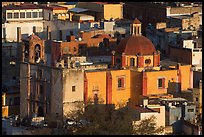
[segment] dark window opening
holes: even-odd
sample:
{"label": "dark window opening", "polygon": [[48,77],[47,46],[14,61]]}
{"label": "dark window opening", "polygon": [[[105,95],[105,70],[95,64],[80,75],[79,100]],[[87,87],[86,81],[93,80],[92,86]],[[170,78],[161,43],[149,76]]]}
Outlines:
{"label": "dark window opening", "polygon": [[26,18],[31,18],[31,12],[26,12]]}
{"label": "dark window opening", "polygon": [[12,13],[7,13],[7,18],[10,19],[12,18]]}
{"label": "dark window opening", "polygon": [[78,51],[77,50],[75,46],[74,48],[74,52]]}
{"label": "dark window opening", "polygon": [[116,63],[119,64],[121,63],[121,60],[118,58],[116,58]]}
{"label": "dark window opening", "polygon": [[21,12],[20,14],[20,18],[25,18],[25,12]]}
{"label": "dark window opening", "polygon": [[194,109],[189,109],[186,111],[190,112],[194,112]]}
{"label": "dark window opening", "polygon": [[39,17],[43,17],[43,16],[42,12],[39,12]]}
{"label": "dark window opening", "polygon": [[145,64],[150,64],[151,62],[151,60],[150,59],[146,59],[145,62]]}
{"label": "dark window opening", "polygon": [[74,86],[72,86],[72,92],[75,92],[76,91],[76,87]]}
{"label": "dark window opening", "polygon": [[40,58],[40,49],[41,51],[40,46],[38,43],[35,47],[35,62],[39,62]]}
{"label": "dark window opening", "polygon": [[165,78],[161,78],[159,79],[158,80],[158,88],[165,88]]}
{"label": "dark window opening", "polygon": [[37,12],[33,12],[32,15],[33,18],[37,18],[38,17]]}
{"label": "dark window opening", "polygon": [[198,98],[196,96],[196,101],[198,101]]}
{"label": "dark window opening", "polygon": [[118,78],[118,88],[124,88],[124,78]]}
{"label": "dark window opening", "polygon": [[19,13],[14,13],[14,18],[19,18]]}
{"label": "dark window opening", "polygon": [[135,59],[134,58],[130,58],[130,66],[135,66]]}

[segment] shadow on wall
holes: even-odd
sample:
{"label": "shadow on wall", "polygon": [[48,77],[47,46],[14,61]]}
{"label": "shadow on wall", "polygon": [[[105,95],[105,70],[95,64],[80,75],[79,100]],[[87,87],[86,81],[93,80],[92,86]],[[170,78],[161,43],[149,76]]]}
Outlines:
{"label": "shadow on wall", "polygon": [[169,82],[168,85],[167,92],[168,94],[178,92],[182,91],[181,90],[181,83],[173,82]]}

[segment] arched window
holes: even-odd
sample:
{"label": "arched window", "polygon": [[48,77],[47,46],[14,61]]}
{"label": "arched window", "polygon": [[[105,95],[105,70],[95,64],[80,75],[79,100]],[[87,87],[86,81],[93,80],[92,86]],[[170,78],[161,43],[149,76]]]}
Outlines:
{"label": "arched window", "polygon": [[40,46],[41,45],[37,44],[35,46],[35,61],[36,63],[39,59],[41,55],[40,54],[40,49],[41,51]]}

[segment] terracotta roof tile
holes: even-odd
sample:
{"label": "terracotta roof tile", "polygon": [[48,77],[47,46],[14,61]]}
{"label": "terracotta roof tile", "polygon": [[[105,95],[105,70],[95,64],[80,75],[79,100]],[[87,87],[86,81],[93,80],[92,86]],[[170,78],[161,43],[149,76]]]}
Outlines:
{"label": "terracotta roof tile", "polygon": [[143,36],[130,36],[126,38],[121,41],[117,49],[116,48],[116,52],[121,53],[123,53],[127,55],[138,55],[136,54],[145,55],[149,55],[154,53],[152,52],[156,52],[155,48],[151,41],[147,38]]}

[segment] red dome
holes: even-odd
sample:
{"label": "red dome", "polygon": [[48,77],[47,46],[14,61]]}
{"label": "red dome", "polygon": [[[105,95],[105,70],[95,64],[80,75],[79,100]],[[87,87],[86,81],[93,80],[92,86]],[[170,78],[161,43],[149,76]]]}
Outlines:
{"label": "red dome", "polygon": [[149,55],[154,54],[152,53],[156,51],[154,46],[151,41],[147,38],[143,36],[130,36],[128,37],[123,39],[120,43],[116,51],[117,52],[119,53],[123,53],[127,55],[138,55],[136,54],[145,55]]}

